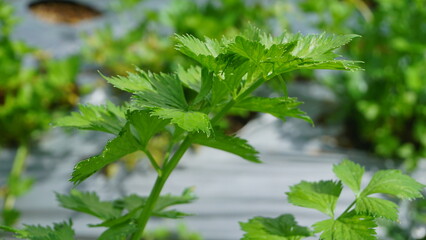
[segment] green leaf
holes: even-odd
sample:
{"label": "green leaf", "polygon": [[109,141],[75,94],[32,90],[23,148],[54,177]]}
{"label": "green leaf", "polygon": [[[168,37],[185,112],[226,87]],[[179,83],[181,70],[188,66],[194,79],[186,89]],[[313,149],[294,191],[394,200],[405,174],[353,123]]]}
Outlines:
{"label": "green leaf", "polygon": [[287,192],[289,202],[297,206],[316,209],[330,216],[334,217],[334,211],[336,204],[341,192],[343,187],[340,181],[336,182],[330,180],[328,181],[310,182],[304,181],[291,187],[290,188],[290,192]]}
{"label": "green leaf", "polygon": [[198,144],[218,149],[237,155],[245,159],[253,162],[260,163],[258,156],[258,152],[245,140],[234,136],[229,136],[224,134],[220,132],[216,132],[214,136],[210,138],[204,135],[200,134],[194,134],[191,138],[192,142]]}
{"label": "green leaf", "polygon": [[[159,197],[155,206],[152,213],[153,216],[169,218],[179,218],[190,215],[179,211],[173,210],[165,210],[170,207],[177,205],[190,203],[197,199],[193,192],[192,188],[188,188],[183,191],[182,196],[174,196],[170,194],[164,195]],[[113,223],[121,223],[127,221],[133,217],[133,215],[137,215],[135,211],[140,211],[146,203],[148,197],[143,197],[133,194],[120,200],[116,200],[116,206],[120,208],[128,210],[130,213],[123,216],[114,220],[105,222],[98,226],[109,226]]]}
{"label": "green leaf", "polygon": [[328,60],[330,61],[310,62],[303,62],[305,63],[299,65],[298,68],[301,69],[321,69],[334,70],[355,71],[359,71],[363,69],[357,65],[363,62],[359,61],[339,60]]}
{"label": "green leaf", "polygon": [[[142,73],[142,77],[140,74],[136,73],[129,72],[127,76],[125,78],[124,76],[108,77],[104,76],[101,72],[100,74],[107,82],[111,84],[115,87],[124,91],[130,92],[131,93],[135,93],[141,91],[147,90],[148,89],[152,89],[152,87],[143,74]],[[138,68],[136,69],[140,71]]]}
{"label": "green leaf", "polygon": [[[170,210],[166,211],[165,209],[176,205],[187,204],[192,202],[196,200],[197,198],[193,193],[192,189],[190,188],[184,190],[181,196],[174,196],[170,194],[160,196],[153,210],[153,215],[158,217],[173,218],[180,218],[184,216],[188,216],[192,214],[188,214],[174,210]],[[138,200],[142,202],[146,201],[145,198],[141,198]]]}
{"label": "green leaf", "polygon": [[116,138],[109,141],[105,147],[101,154],[79,162],[74,168],[72,175],[71,181],[77,184],[83,181],[87,178],[107,165],[127,155],[136,151],[145,149],[150,138],[163,129],[167,122],[156,117],[150,116],[148,112],[144,111],[135,111],[127,113],[128,122]]}
{"label": "green leaf", "polygon": [[421,193],[422,189],[426,187],[409,176],[404,174],[398,170],[382,170],[375,173],[372,178],[370,182],[365,189],[361,192],[360,196],[367,196],[375,193],[379,193],[388,194],[396,197],[402,199],[410,199],[419,198],[423,197]]}
{"label": "green leaf", "polygon": [[193,188],[187,188],[182,192],[181,196],[174,196],[170,194],[165,195],[160,197],[157,202],[154,209],[156,211],[161,211],[171,206],[190,203],[196,200],[197,198],[194,193]]}
{"label": "green leaf", "polygon": [[72,228],[72,223],[71,221],[68,223],[64,222],[60,223],[55,223],[53,227],[46,226],[48,227],[43,227],[39,225],[35,226],[36,225],[25,225],[24,229],[20,230],[4,226],[0,226],[0,229],[10,232],[14,233],[16,238],[19,238],[33,240],[75,240],[74,234],[74,230]]}
{"label": "green leaf", "polygon": [[194,105],[197,104],[206,98],[210,93],[212,89],[213,85],[214,77],[213,72],[209,72],[206,68],[203,68],[201,74],[201,86],[199,91],[198,94],[194,100],[192,104]]}
{"label": "green leaf", "polygon": [[202,83],[201,76],[201,68],[197,66],[191,66],[187,69],[185,69],[180,65],[179,64],[176,73],[184,86],[193,90],[197,92],[200,92]]}
{"label": "green leaf", "polygon": [[313,226],[316,233],[321,233],[320,238],[322,240],[334,240],[338,239],[353,240],[376,240],[376,233],[374,228],[377,227],[373,217],[362,215],[358,215],[353,212],[349,212],[335,220],[331,219],[326,220],[315,223]]}
{"label": "green leaf", "polygon": [[332,60],[337,57],[340,57],[332,51],[350,42],[354,38],[361,36],[353,34],[343,35],[335,35],[323,33],[318,35],[308,35],[296,34],[288,37],[287,41],[297,41],[297,44],[292,51],[292,55],[301,58],[308,59],[312,59],[316,61],[323,61]]}
{"label": "green leaf", "polygon": [[139,76],[144,82],[149,83],[147,88],[137,91],[133,97],[133,101],[136,106],[144,108],[168,108],[184,110],[188,110],[188,105],[186,101],[183,89],[182,83],[177,75],[171,74],[163,74],[165,73],[155,74],[139,70]]}
{"label": "green leaf", "polygon": [[146,111],[137,111],[137,110],[127,114],[127,118],[130,123],[130,129],[134,138],[142,148],[146,148],[150,139],[158,133],[162,131],[169,122],[169,121],[157,118],[150,113]]}
{"label": "green leaf", "polygon": [[240,222],[241,229],[246,232],[244,236],[241,240],[298,240],[313,235],[307,227],[299,226],[292,215],[288,214],[285,214],[275,218],[256,217],[251,219],[246,223]]}
{"label": "green leaf", "polygon": [[73,112],[71,116],[67,116],[60,119],[55,122],[54,125],[64,127],[73,127],[86,130],[90,130],[101,131],[117,135],[126,123],[125,116],[125,111],[126,106],[122,107],[115,106],[112,102],[107,102],[107,104],[103,106],[85,105],[80,105],[79,107],[80,113]]}
{"label": "green leaf", "polygon": [[62,207],[76,211],[85,213],[96,217],[102,220],[106,220],[120,216],[121,210],[114,207],[113,203],[105,201],[100,200],[96,193],[92,192],[88,192],[84,193],[79,191],[75,189],[72,189],[69,195],[56,194],[56,197]]}
{"label": "green leaf", "polygon": [[252,62],[259,64],[264,60],[264,57],[267,51],[266,47],[259,42],[257,41],[252,41],[240,36],[236,36],[235,41],[228,46],[229,51],[242,57],[247,59]]}
{"label": "green leaf", "polygon": [[3,231],[13,233],[17,235],[23,236],[25,233],[25,231],[23,230],[17,229],[12,227],[1,225],[0,226],[0,230],[3,230],[1,231],[0,232],[2,232]]}
{"label": "green leaf", "polygon": [[212,128],[209,117],[205,113],[193,111],[185,111],[177,109],[164,109],[160,108],[156,109],[152,112],[152,115],[156,116],[162,119],[170,119],[172,123],[177,125],[181,128],[187,131],[192,132],[198,132],[200,131],[204,133],[209,136],[211,132]]}
{"label": "green leaf", "polygon": [[249,111],[261,112],[268,113],[284,121],[286,120],[286,117],[294,117],[302,119],[312,124],[314,123],[309,117],[305,115],[306,113],[300,110],[298,107],[301,103],[294,98],[288,98],[284,97],[276,98],[249,97],[240,102],[235,105],[235,108],[240,108],[245,109]]}
{"label": "green leaf", "polygon": [[178,43],[176,47],[179,51],[190,57],[194,57],[195,58],[200,55],[216,57],[223,52],[223,44],[219,41],[213,39],[207,38],[204,42],[194,36],[188,35],[176,35],[176,40],[177,38]]}
{"label": "green leaf", "polygon": [[[143,207],[142,205],[137,207],[125,214],[119,217],[106,220],[99,224],[91,224],[88,226],[93,227],[111,227],[124,224],[129,224],[135,222],[138,213],[139,215],[140,213],[140,209],[144,208]],[[118,205],[117,208],[122,209],[123,209],[122,205]]]}
{"label": "green leaf", "polygon": [[[127,213],[121,216],[109,219],[99,224],[89,226],[93,227],[111,227],[126,224],[130,224],[136,221],[136,217],[140,215],[141,212],[147,201],[147,197],[142,197],[135,194],[132,194],[114,202],[114,207],[121,210],[126,209]],[[155,207],[154,207],[152,215],[157,217],[172,218],[181,218],[192,214],[189,214],[174,210],[166,210],[166,208],[176,205],[190,203],[197,199],[193,192],[192,188],[188,188],[183,191],[182,196],[174,196],[169,194],[159,197]]]}
{"label": "green leaf", "polygon": [[[209,135],[211,130],[211,126],[209,118],[205,113],[189,110],[189,106],[185,98],[182,83],[177,75],[159,74],[145,73],[147,72],[140,71],[140,75],[144,80],[150,84],[150,87],[139,91],[133,97],[133,103],[136,107],[152,111],[151,115],[156,116],[162,119],[170,119],[171,123],[175,124],[186,131],[195,132],[201,131]],[[202,83],[200,87],[200,92],[196,99],[198,101],[205,97],[208,91],[209,86],[206,86]]]}
{"label": "green leaf", "polygon": [[142,148],[136,141],[130,129],[130,124],[128,123],[123,129],[117,137],[109,141],[108,142],[105,147],[101,154],[94,156],[82,161],[75,165],[70,181],[76,184],[80,183],[107,165],[117,160],[126,155],[134,152]]}
{"label": "green leaf", "polygon": [[225,66],[225,62],[217,60],[217,58],[220,54],[224,52],[224,46],[223,42],[218,41],[207,38],[204,42],[190,35],[176,35],[176,39],[178,43],[176,46],[177,50],[198,62],[204,67],[212,71],[217,72]]}
{"label": "green leaf", "polygon": [[337,165],[333,165],[333,171],[340,180],[351,189],[357,195],[359,194],[361,185],[361,181],[364,173],[364,168],[357,164],[349,160],[343,160],[342,162]]}
{"label": "green leaf", "polygon": [[138,230],[138,228],[136,224],[130,224],[124,223],[126,224],[117,225],[110,227],[100,235],[98,239],[101,240],[121,240],[125,239],[129,236],[131,235]]}
{"label": "green leaf", "polygon": [[395,221],[398,219],[398,205],[390,201],[383,199],[376,198],[370,197],[361,197],[356,200],[356,206],[355,211],[359,214],[363,214],[375,217],[380,217]]}

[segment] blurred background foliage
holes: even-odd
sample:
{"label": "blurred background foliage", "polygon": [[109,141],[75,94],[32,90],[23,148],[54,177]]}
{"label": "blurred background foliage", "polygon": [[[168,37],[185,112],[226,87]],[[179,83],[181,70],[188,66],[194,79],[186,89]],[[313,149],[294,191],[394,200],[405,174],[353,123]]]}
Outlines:
{"label": "blurred background foliage", "polygon": [[74,56],[59,60],[53,59],[43,51],[29,46],[23,42],[12,39],[11,35],[18,20],[14,15],[14,8],[2,0],[0,4],[0,123],[0,149],[6,147],[12,147],[17,149],[6,184],[0,186],[0,199],[2,198],[2,210],[0,216],[0,224],[12,225],[16,223],[20,214],[15,208],[15,199],[30,190],[33,180],[24,176],[26,162],[31,146],[41,135],[43,131],[47,130],[51,121],[56,117],[67,114],[78,102],[79,93],[76,79],[79,69],[79,58]]}
{"label": "blurred background foliage", "polygon": [[[180,65],[188,66],[191,61],[183,57],[174,50],[173,34],[190,34],[200,38],[219,38],[224,35],[229,36],[237,34],[241,29],[252,24],[264,29],[271,29],[270,20],[279,20],[284,22],[283,16],[279,13],[282,3],[271,1],[267,4],[257,1],[249,5],[243,0],[223,0],[217,1],[211,0],[200,2],[189,0],[173,0],[160,11],[151,9],[143,9],[145,18],[138,22],[131,30],[119,37],[115,36],[112,26],[107,26],[84,36],[85,42],[83,53],[86,59],[110,71],[111,74],[124,74],[128,71],[134,71],[134,66],[150,69],[155,72],[170,71]],[[122,2],[116,2],[112,6],[120,11],[129,10],[144,1],[127,0]]]}
{"label": "blurred background foliage", "polygon": [[[118,35],[111,24],[83,34],[83,46],[79,55],[59,60],[50,58],[48,53],[11,39],[10,35],[17,21],[12,8],[4,0],[0,0],[0,133],[0,146],[26,146],[44,131],[53,118],[73,108],[80,94],[76,79],[81,64],[88,64],[108,75],[117,75],[132,71],[137,67],[155,72],[175,70],[178,65],[188,66],[192,63],[174,50],[173,33],[215,38],[233,35],[249,24],[277,33],[284,31],[305,31],[309,28],[318,33],[324,31],[336,34],[356,33],[362,36],[346,46],[341,53],[344,57],[363,61],[364,72],[332,72],[322,71],[317,74],[307,71],[287,76],[286,80],[319,80],[335,92],[339,103],[339,109],[325,119],[328,124],[343,123],[345,128],[340,142],[342,146],[352,147],[371,152],[385,159],[391,159],[408,171],[414,171],[426,154],[426,6],[425,0],[316,0],[282,1],[209,0],[202,1],[180,0],[171,1],[160,10],[151,8],[138,8],[145,0],[115,0],[107,11],[117,15],[138,9],[143,16],[130,30]],[[410,207],[410,223],[406,228],[390,227],[388,231],[392,239],[426,239],[425,237],[413,237],[411,233],[415,227],[426,223],[424,201],[419,201]],[[298,11],[301,19],[289,19],[290,11]],[[276,80],[271,87],[278,90],[282,85]],[[8,188],[3,188],[0,192],[5,197]],[[301,20],[300,26],[289,23]]]}
{"label": "blurred background foliage", "polygon": [[355,33],[363,36],[347,46],[343,55],[363,61],[365,72],[347,73],[340,73],[336,75],[326,75],[323,80],[329,86],[337,93],[341,104],[340,118],[345,123],[347,138],[354,147],[371,151],[384,158],[390,158],[403,163],[407,171],[414,170],[420,160],[426,156],[426,59],[426,3],[422,0],[407,1],[395,0],[371,0],[367,1],[355,0],[348,1],[328,0],[305,0],[300,3],[300,7],[306,12],[317,16],[317,21],[313,24],[320,30],[336,33]]}

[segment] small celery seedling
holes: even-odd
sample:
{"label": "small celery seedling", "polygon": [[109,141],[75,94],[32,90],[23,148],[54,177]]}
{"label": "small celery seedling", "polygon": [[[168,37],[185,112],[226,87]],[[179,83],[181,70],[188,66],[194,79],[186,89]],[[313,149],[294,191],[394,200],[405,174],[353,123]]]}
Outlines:
{"label": "small celery seedling", "polygon": [[[291,214],[285,214],[275,218],[256,217],[245,223],[239,223],[246,233],[242,240],[266,239],[271,240],[296,240],[311,236],[315,233],[320,233],[320,240],[376,240],[376,219],[386,219],[392,221],[398,221],[398,205],[391,201],[385,199],[371,196],[375,194],[385,194],[403,200],[410,200],[423,197],[421,191],[425,186],[407,175],[403,174],[398,170],[382,170],[375,173],[366,187],[361,190],[361,182],[364,172],[364,168],[357,164],[348,160],[344,160],[339,164],[334,166],[333,171],[340,180],[336,181],[328,180],[329,181],[310,182],[304,181],[291,187],[287,193],[288,201],[294,205],[318,210],[331,218],[312,224],[313,231],[306,227],[299,226]],[[343,184],[350,188],[355,195],[355,200],[339,216],[335,216],[335,207],[343,188]]]}
{"label": "small celery seedling", "polygon": [[[312,122],[298,107],[301,103],[287,95],[273,98],[256,97],[252,95],[253,91],[263,84],[288,72],[301,69],[359,70],[356,62],[339,59],[333,51],[352,40],[357,35],[318,35],[284,34],[279,37],[273,37],[253,28],[238,36],[216,40],[207,38],[203,41],[189,35],[177,35],[177,50],[196,61],[199,65],[185,69],[181,67],[176,72],[169,74],[162,73],[158,74],[140,70],[125,77],[104,77],[107,81],[116,87],[132,94],[131,103],[120,108],[110,103],[105,106],[82,105],[79,112],[58,121],[56,125],[110,133],[117,136],[108,142],[100,154],[79,162],[74,169],[71,180],[74,184],[79,184],[109,164],[127,155],[137,151],[143,151],[158,175],[150,194],[146,197],[132,195],[110,202],[103,202],[93,193],[81,193],[73,190],[69,196],[58,195],[58,199],[64,207],[96,216],[103,221],[91,227],[107,227],[99,239],[125,239],[140,240],[148,221],[152,216],[172,218],[178,218],[187,214],[165,209],[173,205],[190,202],[186,192],[181,196],[160,196],[163,187],[185,153],[192,144],[204,145],[231,153],[252,162],[259,162],[258,153],[246,140],[233,136],[226,135],[218,123],[229,111],[236,108],[250,111],[267,113],[284,120],[288,117],[296,117]],[[170,136],[168,151],[161,160],[155,159],[148,146],[153,137],[159,134],[166,134]],[[63,223],[54,227],[68,231],[61,231],[50,228],[37,227],[40,233],[65,234],[61,239],[73,238],[73,232],[68,230],[71,224]],[[2,228],[30,239],[35,239],[30,227],[21,230]]]}

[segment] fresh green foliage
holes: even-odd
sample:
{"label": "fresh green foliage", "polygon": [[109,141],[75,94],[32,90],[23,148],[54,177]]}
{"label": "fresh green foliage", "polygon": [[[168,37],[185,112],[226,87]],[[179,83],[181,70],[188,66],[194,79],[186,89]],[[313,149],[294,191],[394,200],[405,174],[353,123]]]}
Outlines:
{"label": "fresh green foliage", "polygon": [[334,211],[338,198],[339,197],[343,187],[340,182],[329,181],[311,182],[302,181],[302,182],[298,184],[291,187],[291,192],[288,193],[288,198],[291,203],[297,206],[316,209],[330,216],[330,217],[334,217]]}
{"label": "fresh green foliage", "polygon": [[97,193],[83,193],[73,188],[69,196],[58,194],[56,196],[62,207],[70,209],[92,215],[96,217],[104,220],[114,218],[120,215],[119,209],[115,209],[111,202],[102,202],[96,194]]}
{"label": "fresh green foliage", "polygon": [[66,127],[77,127],[81,129],[100,131],[115,134],[117,135],[125,124],[125,113],[123,109],[114,105],[110,101],[104,106],[82,105],[79,106],[80,113],[73,112],[72,116],[66,117],[61,118],[56,121],[56,124]]}
{"label": "fresh green foliage", "polygon": [[366,1],[312,0],[300,1],[303,9],[318,16],[315,25],[322,30],[343,33],[356,32],[364,37],[345,48],[344,54],[353,58],[365,61],[365,72],[349,73],[338,75],[328,75],[324,80],[338,94],[342,107],[339,111],[335,111],[344,121],[347,129],[348,139],[356,146],[372,151],[380,156],[404,162],[407,170],[413,170],[416,166],[418,161],[426,156],[425,118],[426,112],[424,108],[426,96],[424,86],[426,57],[424,53],[426,49],[425,39],[426,31],[419,22],[424,22],[426,18],[426,6],[422,0],[404,1],[370,0]]}
{"label": "fresh green foliage", "polygon": [[289,214],[284,214],[276,218],[272,218],[256,217],[251,219],[246,223],[240,223],[242,230],[246,232],[246,233],[242,240],[299,240],[312,235],[311,231],[306,227],[298,226],[293,216]]}
{"label": "fresh green foliage", "polygon": [[[361,187],[362,178],[364,173],[364,168],[357,164],[348,160],[344,160],[333,167],[333,171],[340,180],[338,181],[328,181],[308,182],[304,181],[291,187],[289,193],[287,191],[288,201],[294,205],[318,210],[328,215],[331,218],[314,223],[312,233],[320,233],[320,239],[325,240],[345,239],[348,240],[373,240],[377,239],[375,230],[378,219],[387,219],[391,221],[398,221],[398,205],[392,201],[382,198],[372,197],[371,195],[378,193],[387,195],[401,200],[408,199],[423,198],[421,192],[426,186],[418,182],[407,175],[403,174],[398,170],[382,170],[375,173],[367,186],[363,190]],[[245,223],[240,223],[242,228],[246,233],[242,239],[301,239],[305,236],[310,236],[311,230],[297,225],[292,215],[283,215],[275,219],[259,217],[254,218]],[[355,196],[355,200],[349,205],[345,211],[338,216],[335,215],[336,202],[340,196],[343,186],[343,184],[350,188]],[[294,231],[282,231],[282,229],[290,229]],[[295,234],[298,238],[292,238]],[[283,221],[284,217],[289,220]]]}
{"label": "fresh green foliage", "polygon": [[[149,219],[153,216],[172,218],[179,218],[188,214],[167,209],[172,206],[191,202],[195,199],[190,190],[186,190],[181,196],[159,195],[168,178],[190,146],[195,143],[229,152],[252,162],[259,162],[257,151],[244,140],[234,136],[228,136],[218,123],[231,109],[243,109],[272,114],[280,118],[295,117],[310,121],[297,107],[301,103],[285,95],[270,99],[254,97],[252,92],[266,82],[287,72],[302,69],[314,69],[359,70],[355,62],[336,58],[333,50],[347,43],[354,35],[344,36],[328,35],[324,34],[305,36],[286,33],[278,37],[273,37],[253,27],[238,36],[218,40],[207,38],[201,40],[190,35],[176,35],[177,49],[197,62],[200,66],[187,68],[181,67],[174,73],[153,73],[139,69],[125,77],[103,77],[115,87],[133,94],[129,103],[122,107],[117,107],[109,103],[105,106],[80,106],[80,113],[75,113],[56,122],[56,126],[73,127],[85,130],[93,130],[107,132],[114,135],[100,154],[81,161],[75,166],[71,180],[74,184],[79,184],[108,165],[129,154],[139,151],[143,151],[158,174],[155,183],[148,198],[132,195],[110,202],[101,201],[95,193],[82,193],[74,189],[69,196],[57,195],[62,206],[77,211],[89,214],[101,219],[102,223],[91,226],[107,227],[99,239],[118,239],[129,238],[139,240]],[[333,215],[335,203],[341,190],[341,184],[334,182],[321,182],[317,184],[308,183],[300,185],[301,191],[309,190],[321,205],[303,200],[296,193],[292,198],[296,202],[298,197],[301,205],[308,205]],[[164,159],[154,159],[148,144],[158,135],[169,135],[170,139]],[[292,233],[298,235],[308,234],[303,228],[293,229],[282,228],[279,232]],[[285,216],[279,220],[289,224],[294,221]],[[270,224],[269,219],[261,224]],[[331,191],[332,197],[326,196]],[[374,188],[370,191],[380,191]]]}

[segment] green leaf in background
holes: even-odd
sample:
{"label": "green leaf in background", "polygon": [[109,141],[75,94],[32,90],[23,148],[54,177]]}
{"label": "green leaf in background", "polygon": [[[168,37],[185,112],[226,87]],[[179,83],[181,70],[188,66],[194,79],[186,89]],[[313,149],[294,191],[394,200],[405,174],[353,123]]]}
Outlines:
{"label": "green leaf in background", "polygon": [[8,181],[8,188],[11,194],[18,197],[23,195],[29,191],[33,185],[34,183],[34,179],[30,178],[22,178],[24,177],[19,178],[15,178],[11,176]]}
{"label": "green leaf in background", "polygon": [[69,195],[64,195],[56,193],[56,197],[62,207],[73,210],[78,212],[82,212],[99,218],[100,219],[105,220],[118,217],[121,213],[120,209],[114,208],[113,203],[105,201],[101,201],[96,193],[92,192],[81,192],[75,189],[72,189]]}
{"label": "green leaf in background", "polygon": [[240,240],[299,240],[312,235],[311,231],[306,227],[299,226],[295,220],[293,215],[289,214],[284,214],[275,218],[256,217],[251,219],[246,223],[240,222],[241,229],[245,232],[244,237]]}
{"label": "green leaf in background", "polygon": [[48,227],[43,227],[39,225],[35,226],[36,225],[27,225],[21,230],[16,229],[8,227],[0,226],[0,229],[10,232],[13,232],[17,238],[21,238],[31,240],[75,240],[74,231],[72,228],[72,221],[69,222],[55,223],[53,227],[46,226]]}
{"label": "green leaf in background", "polygon": [[285,97],[275,98],[251,97],[249,97],[240,102],[235,105],[235,108],[241,108],[250,111],[268,113],[284,121],[285,121],[287,117],[293,117],[302,119],[312,124],[314,122],[307,116],[305,112],[301,111],[298,107],[302,103],[297,101],[295,98],[289,98]]}
{"label": "green leaf in background", "polygon": [[338,182],[332,181],[331,180],[327,181],[311,182],[303,181],[298,184],[294,185],[290,187],[290,192],[286,193],[288,197],[288,201],[294,205],[303,207],[316,209],[332,217],[334,216],[334,211],[336,204],[341,192],[343,187],[340,181]]}
{"label": "green leaf in background", "polygon": [[[2,211],[0,215],[1,223],[5,225],[6,226],[14,226],[18,221],[21,215],[21,212],[15,209],[2,209]],[[0,227],[1,229],[1,224]]]}
{"label": "green leaf in background", "polygon": [[364,172],[364,168],[358,164],[357,164],[347,159],[342,161],[342,162],[338,164],[333,166],[333,171],[340,180],[346,185],[357,195],[359,194],[361,186],[361,182]]}
{"label": "green leaf in background", "polygon": [[388,200],[378,198],[368,197],[361,197],[356,200],[356,206],[355,211],[359,214],[369,215],[369,216],[385,218],[390,220],[395,221],[398,219],[398,205]]}
{"label": "green leaf in background", "polygon": [[322,240],[335,240],[339,239],[350,240],[376,240],[376,233],[374,228],[377,227],[373,217],[362,215],[357,215],[353,212],[349,212],[335,220],[334,219],[330,219],[315,223],[313,226],[316,233],[321,233],[320,238]]}
{"label": "green leaf in background", "polygon": [[88,130],[101,131],[118,135],[121,130],[124,126],[126,122],[125,116],[125,112],[126,106],[122,107],[119,107],[108,101],[107,104],[102,106],[89,105],[79,105],[79,113],[74,112],[69,116],[63,117],[59,119],[54,123],[56,126],[67,127],[74,127],[80,129]]}
{"label": "green leaf in background", "polygon": [[219,132],[218,132],[212,137],[208,137],[204,135],[200,134],[195,134],[190,138],[194,143],[214,148],[234,154],[239,156],[245,159],[253,162],[260,163],[259,156],[258,158],[258,153],[246,140],[239,138],[235,136],[229,136]]}
{"label": "green leaf in background", "polygon": [[422,196],[421,191],[425,186],[409,176],[404,174],[399,170],[382,170],[375,173],[372,178],[370,182],[365,189],[361,192],[360,196],[367,196],[375,193],[379,193],[388,194],[397,197],[401,199],[411,199],[424,197]]}

